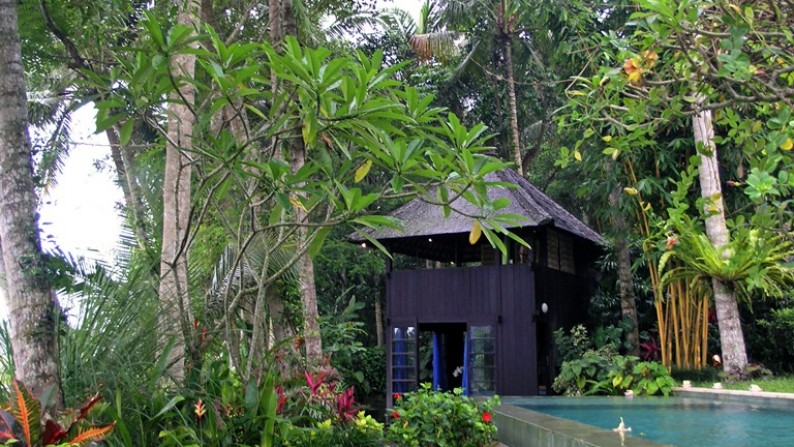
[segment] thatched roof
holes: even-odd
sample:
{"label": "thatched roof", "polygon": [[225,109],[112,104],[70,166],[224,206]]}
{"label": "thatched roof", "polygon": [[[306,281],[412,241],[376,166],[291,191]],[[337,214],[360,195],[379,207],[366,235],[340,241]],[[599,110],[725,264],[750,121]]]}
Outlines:
{"label": "thatched roof", "polygon": [[[503,197],[510,199],[510,205],[498,212],[523,216],[526,220],[519,225],[507,227],[512,229],[538,227],[548,225],[570,233],[597,244],[605,243],[600,235],[552,200],[528,181],[509,168],[486,175],[486,181],[514,183],[518,188],[491,187],[487,193],[491,200]],[[480,212],[464,199],[457,200],[452,206],[461,212],[452,211],[449,217],[445,217],[440,206],[430,204],[415,198],[390,214],[404,223],[404,228],[400,230],[385,228],[378,231],[368,231],[369,235],[380,241],[408,238],[470,233],[474,219],[463,214],[476,215]],[[363,238],[357,234],[350,237],[355,241],[362,242]]]}

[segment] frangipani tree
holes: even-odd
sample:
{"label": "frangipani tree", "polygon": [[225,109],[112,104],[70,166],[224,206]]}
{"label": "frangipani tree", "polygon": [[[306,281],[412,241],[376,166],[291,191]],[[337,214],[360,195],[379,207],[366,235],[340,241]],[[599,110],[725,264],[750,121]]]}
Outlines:
{"label": "frangipani tree", "polygon": [[[624,161],[636,151],[658,149],[665,133],[692,134],[690,164],[697,166],[700,191],[698,212],[705,225],[705,234],[725,269],[730,263],[732,241],[739,233],[765,237],[786,226],[785,220],[791,217],[788,201],[794,182],[790,174],[793,127],[791,108],[794,97],[794,37],[791,32],[794,21],[791,10],[773,3],[690,0],[642,0],[625,29],[598,37],[600,58],[592,62],[601,67],[593,77],[578,78],[570,92],[570,113],[565,119],[585,124],[590,128],[571,153],[576,154],[591,136],[601,137],[604,154],[619,162]],[[719,324],[724,366],[727,371],[741,371],[748,364],[739,317],[736,286],[712,270],[710,275]],[[725,173],[717,154],[728,154],[742,162],[731,185],[744,186],[748,197],[756,201],[756,215],[752,220],[728,219],[722,191]],[[783,213],[770,213],[768,204],[776,200]],[[750,165],[750,174],[743,182],[744,163]],[[629,187],[626,192],[641,196],[644,191]],[[759,231],[745,233],[745,224]],[[650,205],[643,203],[645,213],[653,211]]]}
{"label": "frangipani tree", "polygon": [[[469,129],[441,109],[430,107],[432,98],[422,96],[393,77],[400,66],[383,68],[381,54],[369,57],[361,53],[336,58],[329,49],[305,49],[293,38],[287,36],[281,52],[266,44],[224,43],[212,30],[195,38],[187,27],[179,24],[168,30],[151,15],[143,22],[148,36],[135,48],[141,57],[120,60],[112,82],[103,81],[100,85],[116,85],[108,100],[99,104],[101,123],[111,126],[115,120],[147,120],[166,137],[160,117],[164,99],[175,87],[167,62],[173,53],[188,52],[197,56],[195,78],[179,80],[195,85],[197,102],[191,108],[196,118],[190,147],[179,148],[192,159],[194,175],[189,226],[179,246],[190,252],[200,228],[211,224],[221,229],[222,238],[234,246],[237,259],[230,261],[232,268],[242,262],[255,239],[266,233],[273,238],[262,257],[267,258],[286,245],[291,245],[291,258],[282,261],[282,267],[259,282],[256,287],[268,288],[307,253],[314,256],[333,226],[347,221],[361,227],[396,226],[400,223],[376,212],[380,200],[420,195],[444,205],[459,197],[474,202],[482,211],[482,233],[491,240],[512,217],[502,215],[487,199],[484,175],[506,165],[484,154],[488,137],[482,124]],[[215,320],[202,322],[207,334],[186,335],[189,355],[197,361],[212,341],[230,330],[230,318],[250,291],[231,287],[221,301],[225,308]],[[299,141],[305,148],[304,166],[295,171],[276,151],[282,142]],[[223,109],[247,118],[239,129],[231,129],[235,119],[216,120]],[[194,327],[188,312],[181,312],[182,328]],[[426,197],[431,186],[440,186],[443,196]],[[384,183],[369,182],[376,170]],[[110,114],[113,109],[126,110],[124,117]],[[274,75],[279,89],[270,89]],[[199,48],[193,49],[191,43],[199,41]]]}

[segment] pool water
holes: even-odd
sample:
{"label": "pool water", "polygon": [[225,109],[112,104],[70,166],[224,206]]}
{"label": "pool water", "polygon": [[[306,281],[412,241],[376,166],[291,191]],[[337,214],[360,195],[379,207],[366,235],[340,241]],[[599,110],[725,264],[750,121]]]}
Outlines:
{"label": "pool water", "polygon": [[754,405],[685,397],[626,398],[620,397],[540,397],[527,399],[512,404],[528,409],[606,429],[612,429],[618,426],[621,417],[632,430],[628,435],[647,439],[654,442],[682,447],[789,447],[794,446],[794,411],[788,410],[762,409]]}

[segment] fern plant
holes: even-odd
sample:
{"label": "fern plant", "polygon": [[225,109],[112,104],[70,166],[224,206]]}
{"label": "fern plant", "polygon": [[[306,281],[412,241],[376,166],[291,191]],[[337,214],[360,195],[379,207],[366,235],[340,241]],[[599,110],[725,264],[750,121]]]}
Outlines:
{"label": "fern plant", "polygon": [[54,445],[64,445],[80,447],[94,445],[103,439],[112,431],[115,424],[96,426],[86,424],[85,420],[89,413],[100,400],[98,396],[93,397],[84,405],[78,409],[66,412],[69,419],[68,424],[62,426],[59,422],[43,418],[41,402],[31,394],[27,388],[20,381],[12,380],[10,398],[7,406],[0,410],[0,444],[18,447],[42,447]]}

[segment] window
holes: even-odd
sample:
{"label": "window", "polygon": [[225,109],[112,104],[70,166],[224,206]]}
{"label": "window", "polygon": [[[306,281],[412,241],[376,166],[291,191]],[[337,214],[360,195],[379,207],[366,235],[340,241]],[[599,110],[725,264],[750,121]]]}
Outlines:
{"label": "window", "polygon": [[415,326],[406,326],[404,327],[395,327],[392,329],[391,346],[391,389],[393,393],[401,393],[413,391],[417,389],[416,367],[417,363],[416,355],[417,349],[417,331]]}
{"label": "window", "polygon": [[575,269],[573,239],[568,235],[550,229],[547,233],[547,267],[568,273],[575,274]]}
{"label": "window", "polygon": [[491,394],[495,392],[495,371],[496,359],[494,330],[492,326],[471,326],[469,330],[468,347],[469,389],[471,395],[484,394]]}

